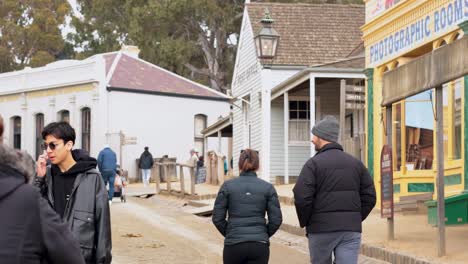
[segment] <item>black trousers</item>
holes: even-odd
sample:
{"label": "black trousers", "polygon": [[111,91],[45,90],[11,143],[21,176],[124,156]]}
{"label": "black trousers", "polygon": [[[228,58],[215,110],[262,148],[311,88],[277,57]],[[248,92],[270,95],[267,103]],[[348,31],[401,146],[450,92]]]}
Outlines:
{"label": "black trousers", "polygon": [[265,243],[257,242],[246,242],[237,244],[224,247],[223,256],[223,263],[226,264],[268,264],[270,251],[269,248],[269,244]]}

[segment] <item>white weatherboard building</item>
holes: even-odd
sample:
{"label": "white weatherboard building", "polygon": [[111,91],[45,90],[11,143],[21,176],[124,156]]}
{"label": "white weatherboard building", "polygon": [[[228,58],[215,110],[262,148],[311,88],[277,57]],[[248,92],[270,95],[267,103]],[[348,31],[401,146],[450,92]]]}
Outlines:
{"label": "white weatherboard building", "polygon": [[[58,61],[43,67],[0,74],[0,113],[5,121],[5,144],[26,150],[35,158],[42,151],[39,146],[42,142],[41,133],[43,127],[52,121],[66,120],[75,128],[77,135],[75,147],[86,149],[95,157],[107,142],[117,154],[118,159],[122,158],[121,162],[124,169],[128,170],[131,178],[137,177],[136,162],[146,145],[155,158],[164,155],[176,157],[178,162],[186,162],[189,158],[189,150],[195,146],[203,154],[204,148],[219,149],[218,142],[213,139],[205,143],[201,131],[210,123],[215,123],[219,117],[228,115],[230,110],[228,97],[205,86],[198,84],[138,58],[138,48],[126,45],[121,51],[97,55],[81,61]],[[121,135],[125,136],[124,142],[129,143],[123,146],[120,154]],[[227,142],[223,142],[222,149],[226,153]]]}
{"label": "white weatherboard building", "polygon": [[[363,72],[364,64],[364,55],[360,28],[364,23],[364,7],[359,5],[297,4],[251,2],[247,1],[244,12],[232,84],[233,108],[233,148],[234,164],[237,164],[240,152],[243,148],[252,148],[260,152],[261,160],[259,175],[265,180],[277,183],[292,182],[298,176],[303,165],[315,152],[311,142],[310,128],[325,115],[334,115],[343,123],[342,140],[345,150],[359,156],[364,139],[364,97],[362,88],[365,76]],[[279,35],[276,53],[272,58],[265,59],[256,45],[256,37],[265,25],[259,22],[265,17],[266,9],[274,22],[270,24]],[[341,93],[346,90],[357,91],[349,93],[346,98]],[[239,174],[236,166],[233,174]]]}

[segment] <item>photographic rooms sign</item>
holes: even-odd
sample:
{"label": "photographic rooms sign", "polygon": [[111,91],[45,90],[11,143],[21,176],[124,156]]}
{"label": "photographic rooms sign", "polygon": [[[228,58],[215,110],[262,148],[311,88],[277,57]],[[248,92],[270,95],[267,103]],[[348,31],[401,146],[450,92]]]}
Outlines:
{"label": "photographic rooms sign", "polygon": [[[418,17],[413,21],[403,27],[396,29],[393,33],[389,34],[369,45],[367,49],[370,67],[376,66],[403,53],[411,50],[419,46],[458,28],[458,24],[468,20],[468,0],[453,0],[445,4],[428,13]],[[418,12],[418,8],[412,11],[412,15]]]}

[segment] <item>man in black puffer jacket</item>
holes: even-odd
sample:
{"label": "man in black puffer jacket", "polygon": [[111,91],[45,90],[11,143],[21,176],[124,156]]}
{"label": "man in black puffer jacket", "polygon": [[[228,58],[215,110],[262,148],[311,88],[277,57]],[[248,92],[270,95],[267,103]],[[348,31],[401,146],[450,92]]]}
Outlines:
{"label": "man in black puffer jacket", "polygon": [[307,161],[302,170],[293,191],[297,213],[301,227],[306,227],[307,234],[309,239],[309,246],[312,264],[327,264],[332,263],[332,253],[334,252],[336,264],[352,264],[357,263],[361,241],[362,223],[376,204],[376,195],[373,180],[365,166],[358,160],[343,151],[341,145],[337,144],[339,129],[338,121],[333,116],[326,116],[323,120],[317,123],[312,130],[313,136],[312,142],[318,152],[315,156]]}

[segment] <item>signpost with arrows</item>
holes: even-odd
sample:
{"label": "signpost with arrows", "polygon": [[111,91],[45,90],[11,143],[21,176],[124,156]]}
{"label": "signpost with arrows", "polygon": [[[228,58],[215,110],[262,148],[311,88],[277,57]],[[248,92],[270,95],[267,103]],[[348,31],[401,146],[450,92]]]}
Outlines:
{"label": "signpost with arrows", "polygon": [[122,160],[123,146],[128,145],[136,145],[137,143],[137,137],[126,137],[124,133],[121,131],[119,132],[120,138],[120,155],[119,160],[120,158],[120,162],[121,170],[123,167]]}

